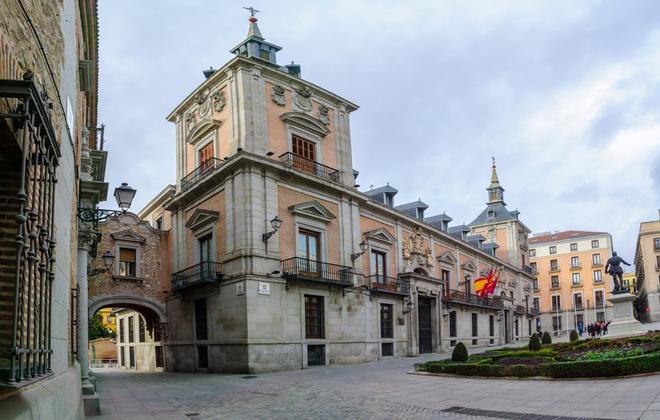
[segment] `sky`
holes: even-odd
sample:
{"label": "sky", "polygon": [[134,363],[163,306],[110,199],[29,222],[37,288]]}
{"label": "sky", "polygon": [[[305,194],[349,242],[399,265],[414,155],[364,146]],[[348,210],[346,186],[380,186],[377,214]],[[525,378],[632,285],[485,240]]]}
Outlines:
{"label": "sky", "polygon": [[485,207],[493,155],[508,206],[521,212],[520,218],[534,233],[573,229],[611,232],[617,253],[632,263],[640,221],[657,219],[660,203],[660,5],[652,1],[390,1],[372,2],[353,0],[312,1],[144,0],[107,0],[99,2],[100,36],[99,123],[106,123],[107,177],[111,191],[123,181],[138,189],[132,209],[136,212],[168,184],[175,182],[175,129],[164,117],[204,80],[201,70],[220,67],[233,57],[228,51],[245,38],[248,27],[246,5],[260,10],[258,24],[266,40],[284,48],[277,55],[281,65],[294,61],[302,66],[302,77],[361,106],[351,116],[353,167],[360,171],[358,182],[363,190],[388,183],[398,189],[396,205],[420,199],[429,205],[427,216],[447,211],[456,224],[471,222]]}

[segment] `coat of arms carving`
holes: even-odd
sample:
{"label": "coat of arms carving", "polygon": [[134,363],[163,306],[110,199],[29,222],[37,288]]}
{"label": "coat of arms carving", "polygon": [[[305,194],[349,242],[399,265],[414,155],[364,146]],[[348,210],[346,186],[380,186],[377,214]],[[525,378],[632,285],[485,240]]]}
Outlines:
{"label": "coat of arms carving", "polygon": [[325,105],[321,104],[320,103],[318,110],[317,117],[323,124],[328,125],[330,122],[329,116],[329,112],[330,108]]}
{"label": "coat of arms carving", "polygon": [[281,106],[285,106],[286,104],[285,96],[284,95],[285,91],[284,87],[283,87],[279,85],[275,85],[274,87],[273,85],[273,92],[271,96],[272,100],[278,105]]}
{"label": "coat of arms carving", "polygon": [[294,97],[294,102],[297,107],[301,110],[306,111],[311,111],[312,107],[312,103],[311,99],[312,93],[308,87],[304,86],[295,89],[296,94]]}
{"label": "coat of arms carving", "polygon": [[214,105],[214,109],[217,113],[223,110],[226,104],[225,95],[224,97],[224,92],[220,90],[217,91],[212,94],[212,97]]}
{"label": "coat of arms carving", "polygon": [[433,268],[433,260],[432,253],[429,247],[424,246],[424,242],[423,233],[421,227],[417,226],[413,228],[413,232],[406,238],[402,241],[402,254],[404,262],[409,266],[417,265],[428,268]]}

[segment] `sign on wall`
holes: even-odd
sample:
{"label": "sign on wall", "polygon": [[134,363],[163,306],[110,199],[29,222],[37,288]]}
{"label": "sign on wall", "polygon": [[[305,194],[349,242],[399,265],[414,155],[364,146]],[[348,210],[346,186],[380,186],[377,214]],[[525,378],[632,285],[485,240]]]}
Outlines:
{"label": "sign on wall", "polygon": [[258,287],[258,294],[261,295],[270,295],[270,283],[264,282],[259,282]]}
{"label": "sign on wall", "polygon": [[235,284],[235,293],[237,296],[244,295],[245,291],[245,283],[241,281]]}

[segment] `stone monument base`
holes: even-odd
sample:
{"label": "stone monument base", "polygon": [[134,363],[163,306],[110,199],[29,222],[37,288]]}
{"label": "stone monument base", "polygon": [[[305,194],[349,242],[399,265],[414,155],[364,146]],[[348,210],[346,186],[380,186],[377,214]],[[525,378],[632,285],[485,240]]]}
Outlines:
{"label": "stone monument base", "polygon": [[627,293],[622,293],[614,294],[607,300],[613,304],[613,318],[611,323],[608,328],[608,336],[617,336],[638,335],[643,333],[641,324],[638,320],[634,318],[633,309],[633,302],[636,296],[626,292]]}

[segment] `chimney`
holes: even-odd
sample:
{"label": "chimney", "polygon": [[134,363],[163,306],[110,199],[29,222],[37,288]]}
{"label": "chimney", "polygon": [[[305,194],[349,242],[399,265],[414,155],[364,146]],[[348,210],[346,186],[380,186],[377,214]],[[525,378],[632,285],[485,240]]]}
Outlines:
{"label": "chimney", "polygon": [[301,74],[301,66],[298,64],[296,64],[292,61],[291,63],[284,66],[284,69],[285,67],[287,73],[295,77],[300,78]]}

